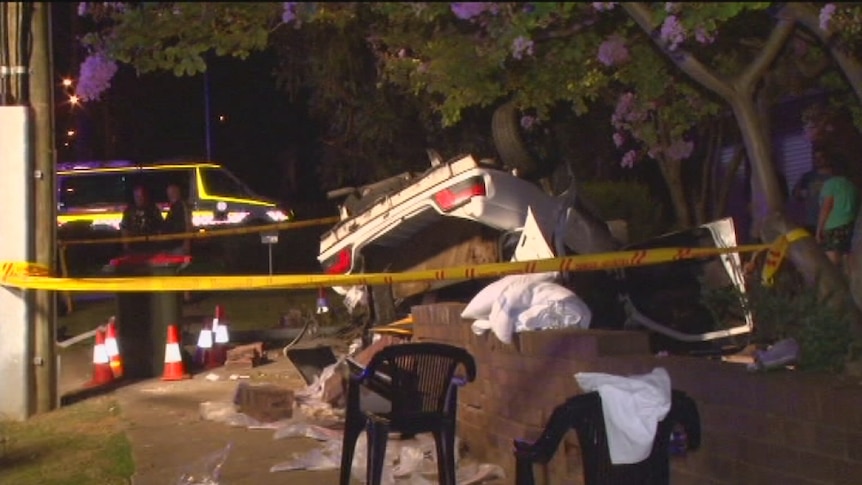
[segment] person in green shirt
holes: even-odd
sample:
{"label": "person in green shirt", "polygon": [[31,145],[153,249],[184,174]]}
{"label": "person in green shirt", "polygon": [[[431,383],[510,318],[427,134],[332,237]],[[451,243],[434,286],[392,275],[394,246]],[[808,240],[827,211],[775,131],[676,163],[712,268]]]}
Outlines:
{"label": "person in green shirt", "polygon": [[831,262],[842,267],[844,260],[850,251],[854,225],[859,205],[859,193],[852,181],[835,170],[835,166],[831,165],[833,176],[825,181],[820,191],[820,211],[817,225],[816,238],[823,248]]}

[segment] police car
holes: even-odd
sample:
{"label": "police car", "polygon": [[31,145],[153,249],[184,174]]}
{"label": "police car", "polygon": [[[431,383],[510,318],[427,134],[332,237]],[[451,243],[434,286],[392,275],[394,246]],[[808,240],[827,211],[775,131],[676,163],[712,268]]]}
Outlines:
{"label": "police car", "polygon": [[218,164],[201,161],[168,161],[149,164],[139,164],[121,160],[101,162],[78,162],[58,164],[57,175],[58,227],[86,226],[94,230],[118,230],[124,209],[131,199],[131,192],[135,186],[145,186],[165,216],[169,206],[166,195],[166,187],[172,183],[180,186],[192,212],[193,226],[199,229],[237,224],[256,223],[261,224],[287,221],[293,218],[292,212],[278,207],[276,203],[257,195],[228,170]]}

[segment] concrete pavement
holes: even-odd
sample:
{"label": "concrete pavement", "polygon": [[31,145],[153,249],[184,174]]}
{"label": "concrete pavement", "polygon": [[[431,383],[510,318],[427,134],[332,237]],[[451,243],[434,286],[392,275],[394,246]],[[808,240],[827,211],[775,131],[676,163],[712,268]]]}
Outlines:
{"label": "concrete pavement", "polygon": [[[180,485],[179,478],[185,473],[196,474],[207,469],[205,462],[231,443],[231,447],[221,472],[220,485],[262,485],[288,483],[295,485],[338,484],[338,470],[270,472],[270,468],[292,459],[294,454],[302,455],[322,448],[323,444],[306,437],[274,439],[275,430],[233,427],[222,422],[203,420],[200,409],[202,402],[232,403],[239,382],[276,383],[294,390],[304,389],[305,382],[292,363],[279,353],[271,353],[272,362],[246,371],[228,370],[221,368],[202,372],[187,380],[170,382],[154,379],[126,384],[107,391],[118,401],[122,415],[127,423],[126,434],[131,446],[135,469],[130,485]],[[79,389],[89,380],[92,369],[92,349],[85,345],[78,345],[63,352],[61,364],[61,392],[69,393]],[[250,379],[230,380],[231,374],[246,374]],[[199,485],[207,482],[182,482],[182,485]],[[485,482],[498,485],[506,480]]]}
{"label": "concrete pavement", "polygon": [[[129,384],[111,391],[128,423],[126,434],[131,444],[136,471],[130,482],[134,485],[175,485],[182,474],[201,469],[202,462],[231,442],[231,449],[221,472],[222,482],[230,485],[274,484],[288,482],[295,485],[313,485],[337,483],[338,471],[307,471],[269,472],[271,466],[290,460],[294,453],[304,453],[320,447],[320,443],[308,438],[274,439],[274,431],[233,427],[223,423],[203,420],[200,414],[200,403],[207,401],[218,402],[232,402],[239,381],[228,379],[233,372],[221,368],[208,372],[203,372],[188,380],[171,382],[154,379]],[[61,392],[74,391],[89,380],[92,353],[77,347],[63,354],[61,372]],[[289,360],[282,358],[247,372],[252,378],[248,381],[278,383],[297,390],[306,385]],[[207,380],[207,374],[219,375],[219,381]]]}
{"label": "concrete pavement", "polygon": [[[231,448],[221,473],[222,481],[234,485],[271,484],[288,482],[298,485],[306,484],[337,483],[337,471],[306,472],[298,471],[271,473],[270,468],[274,465],[289,460],[294,453],[303,453],[319,447],[319,443],[307,438],[274,439],[274,431],[232,427],[223,423],[203,420],[200,415],[200,402],[232,402],[238,382],[229,380],[229,372],[219,369],[210,373],[221,378],[217,381],[208,381],[203,373],[190,380],[176,382],[146,381],[118,389],[115,394],[123,414],[128,420],[127,437],[131,443],[136,470],[132,485],[173,485],[184,472],[199,470],[208,456],[217,453],[230,443]],[[304,387],[304,382],[287,359],[259,367],[252,372],[255,382],[276,382],[297,390]]]}

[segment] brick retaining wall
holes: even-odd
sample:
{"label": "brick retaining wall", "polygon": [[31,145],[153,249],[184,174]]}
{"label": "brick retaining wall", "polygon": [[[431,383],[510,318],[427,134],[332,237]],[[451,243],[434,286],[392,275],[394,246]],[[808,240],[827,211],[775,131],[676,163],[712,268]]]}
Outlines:
{"label": "brick retaining wall", "polygon": [[[673,460],[673,485],[751,484],[788,485],[862,485],[862,383],[842,383],[836,378],[781,371],[765,374],[749,374],[742,365],[704,359],[680,357],[658,358],[650,355],[647,337],[643,332],[559,330],[532,332],[516,335],[512,345],[503,344],[490,333],[477,337],[470,329],[470,322],[459,318],[464,304],[445,303],[413,307],[415,340],[438,341],[465,347],[476,358],[478,373],[476,381],[462,389],[459,398],[459,435],[474,456],[503,466],[509,477],[514,477],[514,460],[511,453],[512,438],[536,438],[553,408],[568,397],[580,392],[573,375],[582,371],[624,374],[645,373],[658,366],[665,367],[671,375],[673,387],[687,392],[699,405],[703,431],[702,449]],[[581,483],[577,437],[570,431],[549,466],[535,469],[537,479],[553,485]]]}

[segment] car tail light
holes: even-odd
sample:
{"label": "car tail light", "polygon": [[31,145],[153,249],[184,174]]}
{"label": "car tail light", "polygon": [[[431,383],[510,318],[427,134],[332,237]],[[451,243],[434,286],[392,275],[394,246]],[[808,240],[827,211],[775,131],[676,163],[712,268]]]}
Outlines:
{"label": "car tail light", "polygon": [[436,204],[445,212],[451,211],[467,203],[474,196],[482,196],[486,195],[486,189],[484,181],[481,176],[475,176],[434,194],[433,198]]}
{"label": "car tail light", "polygon": [[352,262],[352,246],[348,246],[347,248],[341,250],[334,256],[325,261],[323,264],[324,271],[328,274],[342,274],[346,273],[350,270]]}

